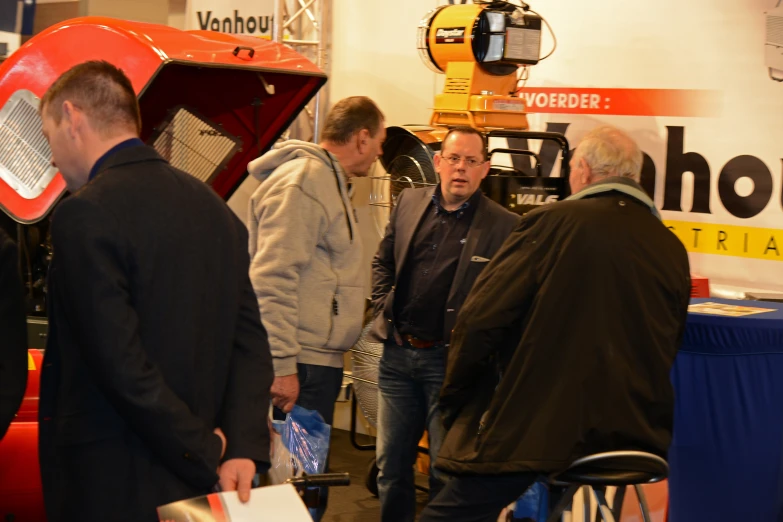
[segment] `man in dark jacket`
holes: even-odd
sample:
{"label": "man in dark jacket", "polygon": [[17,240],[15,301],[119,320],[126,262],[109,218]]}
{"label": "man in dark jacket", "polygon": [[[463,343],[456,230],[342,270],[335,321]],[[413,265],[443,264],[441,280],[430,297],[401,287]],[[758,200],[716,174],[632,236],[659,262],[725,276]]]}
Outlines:
{"label": "man in dark jacket", "polygon": [[27,333],[26,329],[23,286],[20,280],[17,247],[1,227],[0,230],[0,440],[4,436],[22,401],[27,381]]}
{"label": "man in dark jacket", "polygon": [[[457,313],[481,270],[485,267],[517,224],[520,219],[482,194],[478,186],[489,170],[485,139],[478,131],[469,127],[456,127],[445,136],[441,150],[434,161],[441,180],[439,186],[405,190],[399,196],[373,264],[374,337],[386,344],[379,367],[379,434],[377,456],[379,471],[378,482],[382,522],[413,522],[415,515],[415,492],[413,466],[418,455],[417,448],[424,429],[428,430],[429,453],[433,463],[442,442],[444,433],[437,402],[445,373],[447,347]],[[434,497],[443,485],[440,474],[430,470],[430,498]]]}
{"label": "man in dark jacket", "polygon": [[604,126],[589,133],[577,148],[571,161],[571,198],[527,214],[477,281],[457,320],[440,402],[448,432],[435,466],[455,476],[423,513],[421,521],[495,521],[502,508],[521,495],[541,474],[565,470],[574,460],[589,454],[614,450],[642,450],[665,457],[672,433],[673,393],[668,376],[683,333],[690,290],[689,264],[685,248],[662,223],[653,202],[638,184],[642,162],[640,149],[628,136],[616,129]]}
{"label": "man in dark jacket", "polygon": [[110,63],[94,61],[75,66],[55,81],[41,101],[43,131],[51,147],[54,161],[73,194],[57,206],[52,221],[53,258],[49,273],[50,329],[43,367],[40,400],[40,460],[47,516],[49,522],[78,520],[157,521],[156,506],[209,492],[219,482],[224,490],[239,490],[240,499],[247,501],[254,474],[269,467],[269,436],[266,419],[273,373],[270,351],[248,275],[247,229],[208,186],[172,166],[138,139],[141,125],[138,103],[130,80]]}

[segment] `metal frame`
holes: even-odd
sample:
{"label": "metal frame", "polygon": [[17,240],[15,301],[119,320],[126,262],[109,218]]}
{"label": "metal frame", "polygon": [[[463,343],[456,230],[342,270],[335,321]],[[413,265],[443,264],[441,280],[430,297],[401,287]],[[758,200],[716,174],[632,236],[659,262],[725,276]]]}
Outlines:
{"label": "metal frame", "polygon": [[[352,387],[350,394],[351,394],[351,398],[350,427],[349,431],[350,441],[353,447],[360,451],[371,450],[376,450],[376,444],[362,444],[357,441],[357,425],[358,411],[359,407],[356,395]],[[373,385],[377,386],[377,383],[361,378],[350,376],[351,379]]]}
{"label": "metal frame", "polygon": [[[272,30],[272,40],[289,46],[315,63],[325,74],[329,77],[331,64],[332,0],[275,0]],[[315,97],[305,108],[303,112],[286,131],[283,136],[284,139],[294,138],[312,141],[316,143],[320,140],[321,130],[329,102],[329,89],[328,84],[319,90]]]}

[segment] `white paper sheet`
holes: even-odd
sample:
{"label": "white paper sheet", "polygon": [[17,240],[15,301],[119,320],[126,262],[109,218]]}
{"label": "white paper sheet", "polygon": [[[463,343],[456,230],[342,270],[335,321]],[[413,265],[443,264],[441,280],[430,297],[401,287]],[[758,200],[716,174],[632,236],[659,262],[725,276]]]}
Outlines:
{"label": "white paper sheet", "polygon": [[236,492],[221,493],[228,521],[237,522],[313,522],[307,509],[293,486],[289,484],[275,485],[251,490],[251,499],[245,504],[241,503]]}

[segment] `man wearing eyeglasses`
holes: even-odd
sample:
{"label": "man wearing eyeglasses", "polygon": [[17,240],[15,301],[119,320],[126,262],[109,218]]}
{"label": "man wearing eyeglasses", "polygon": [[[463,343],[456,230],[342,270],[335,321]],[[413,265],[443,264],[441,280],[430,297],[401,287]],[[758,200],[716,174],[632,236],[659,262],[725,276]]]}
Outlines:
{"label": "man wearing eyeglasses", "polygon": [[[386,344],[379,368],[379,394],[377,463],[379,468],[378,482],[382,521],[405,522],[414,520],[416,509],[413,465],[416,460],[418,443],[427,428],[430,459],[434,462],[445,434],[438,408],[438,399],[445,372],[447,347],[456,316],[476,278],[518,223],[520,218],[484,196],[478,188],[489,171],[486,142],[482,134],[469,126],[450,129],[442,143],[441,152],[434,157],[434,164],[440,178],[439,186],[404,190],[399,196],[373,264],[374,338]],[[430,499],[443,487],[443,476],[430,467]]]}

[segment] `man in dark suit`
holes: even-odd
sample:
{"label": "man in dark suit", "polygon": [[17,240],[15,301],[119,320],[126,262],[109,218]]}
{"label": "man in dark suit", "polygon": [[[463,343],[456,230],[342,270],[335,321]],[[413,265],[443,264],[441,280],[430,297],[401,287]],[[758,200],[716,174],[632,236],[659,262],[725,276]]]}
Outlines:
{"label": "man in dark suit", "polygon": [[23,286],[20,280],[17,249],[10,237],[0,227],[0,440],[4,436],[22,401],[27,381],[27,336],[25,315]]}
{"label": "man in dark suit", "polygon": [[671,439],[674,399],[669,374],[684,331],[690,292],[689,262],[684,246],[662,222],[654,203],[639,184],[643,153],[629,136],[613,127],[599,127],[583,138],[571,159],[571,198],[528,213],[476,282],[456,322],[440,404],[447,433],[435,466],[453,476],[444,489],[422,512],[421,522],[495,522],[503,507],[515,500],[540,476],[565,470],[577,458],[606,451],[639,450],[665,457]]}
{"label": "man in dark suit", "polygon": [[[382,520],[389,522],[413,522],[415,515],[415,496],[413,468],[417,454],[417,446],[425,428],[428,432],[429,455],[433,463],[445,435],[437,403],[445,372],[447,349],[456,314],[478,275],[519,221],[519,217],[507,211],[483,195],[478,187],[489,171],[485,137],[471,127],[458,127],[449,131],[433,161],[441,179],[438,186],[403,191],[399,196],[373,264],[374,337],[385,344],[379,371],[379,396],[377,461],[379,468],[378,483]],[[430,494],[433,498],[442,487],[443,477],[431,468],[430,479]]]}
{"label": "man in dark suit", "polygon": [[55,209],[52,224],[53,260],[49,272],[50,332],[43,365],[40,402],[40,459],[48,521],[82,520],[153,521],[159,505],[209,492],[219,482],[224,490],[239,490],[240,499],[247,500],[253,475],[269,464],[269,435],[266,420],[272,374],[271,355],[248,274],[247,229],[211,189],[193,177],[174,168],[138,139],[141,126],[138,104],[131,83],[121,71],[105,61],[79,64],[60,76],[41,101],[43,131],[51,146],[53,159],[73,194]]}

